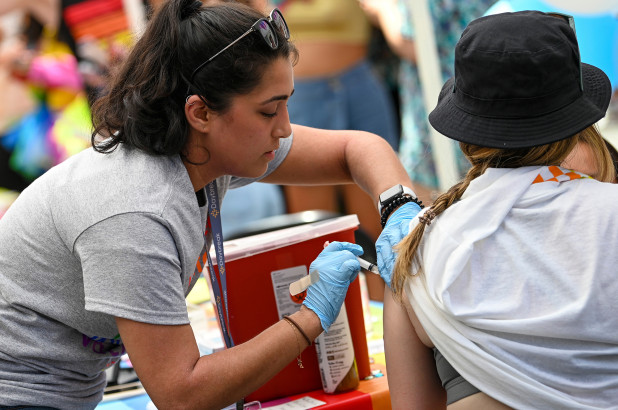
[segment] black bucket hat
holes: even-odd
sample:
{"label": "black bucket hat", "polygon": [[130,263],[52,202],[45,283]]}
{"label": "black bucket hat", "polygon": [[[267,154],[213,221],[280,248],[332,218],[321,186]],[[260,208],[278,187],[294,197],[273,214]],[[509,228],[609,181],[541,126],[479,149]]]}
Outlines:
{"label": "black bucket hat", "polygon": [[455,49],[455,76],[447,81],[443,87],[436,107],[429,115],[430,124],[439,132],[455,140],[480,146],[496,148],[526,148],[555,142],[572,136],[603,118],[608,107],[611,95],[611,85],[607,76],[598,68],[581,62],[574,26],[570,25],[567,17],[559,18],[551,14],[534,11],[523,11],[482,17],[471,22],[464,31]]}

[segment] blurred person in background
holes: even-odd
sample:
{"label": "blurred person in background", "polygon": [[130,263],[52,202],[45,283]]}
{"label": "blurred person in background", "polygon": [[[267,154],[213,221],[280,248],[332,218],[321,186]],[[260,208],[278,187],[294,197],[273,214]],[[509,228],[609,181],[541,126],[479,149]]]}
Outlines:
{"label": "blurred person in background", "polygon": [[[374,71],[367,58],[371,29],[370,23],[358,4],[358,0],[282,0],[268,2],[278,7],[285,13],[292,35],[292,39],[299,51],[299,60],[294,68],[295,80],[295,92],[289,103],[290,120],[296,124],[334,130],[351,129],[372,132],[384,138],[396,152],[399,138],[396,113],[389,93],[379,77]],[[374,201],[354,184],[335,186],[286,186],[284,190],[288,213],[316,209],[358,215],[362,229],[375,241],[381,232],[376,213]],[[373,164],[376,168],[382,164]]]}
{"label": "blurred person in background", "polygon": [[[6,33],[0,49],[0,80],[5,91],[0,101],[0,187],[10,192],[0,196],[0,218],[19,193],[34,179],[53,166],[87,147],[90,142],[90,106],[102,93],[109,74],[124,57],[134,41],[134,33],[129,28],[129,20],[124,3],[104,0],[8,0],[0,3],[0,13],[4,18]],[[140,0],[136,0],[138,5],[146,5]]]}
{"label": "blurred person in background", "polygon": [[5,25],[3,40],[0,49],[0,76],[4,89],[0,103],[0,186],[14,194],[0,196],[0,218],[19,193],[33,180],[54,165],[88,146],[91,126],[89,109],[82,77],[79,71],[77,59],[70,46],[70,35],[60,29],[60,2],[51,1],[4,1],[0,7]]}
{"label": "blurred person in background", "polygon": [[[382,31],[390,47],[401,59],[398,76],[401,124],[401,140],[399,144],[399,156],[415,185],[415,190],[422,201],[430,204],[437,193],[439,183],[436,171],[435,158],[439,153],[433,152],[430,141],[430,135],[427,120],[427,112],[424,105],[423,92],[418,70],[418,60],[423,57],[416,54],[414,41],[415,37],[415,29],[412,22],[412,0],[362,0],[360,4],[369,17]],[[431,13],[442,77],[444,81],[453,75],[454,47],[466,25],[474,19],[481,16],[496,0],[475,0],[463,1],[441,0],[428,0],[428,6]],[[462,175],[468,169],[469,165],[454,143],[452,148],[457,154],[457,166]]]}

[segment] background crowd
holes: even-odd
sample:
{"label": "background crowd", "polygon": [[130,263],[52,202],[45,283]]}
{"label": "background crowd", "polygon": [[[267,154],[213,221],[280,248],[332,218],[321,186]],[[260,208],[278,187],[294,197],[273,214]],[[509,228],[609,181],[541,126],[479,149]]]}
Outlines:
{"label": "background crowd", "polygon": [[[144,22],[163,0],[10,0],[0,4],[0,81],[3,91],[0,101],[0,217],[16,197],[29,183],[48,169],[89,145],[91,128],[89,106],[105,88],[106,75],[127,52]],[[435,151],[430,136],[419,68],[424,60],[416,52],[412,0],[342,0],[335,2],[324,0],[244,0],[247,4],[264,11],[275,6],[284,12],[291,28],[292,39],[301,52],[295,70],[295,94],[289,105],[291,120],[295,123],[331,129],[358,129],[376,133],[386,139],[396,151],[414,183],[416,192],[425,203],[430,203],[441,192],[436,162],[443,153]],[[485,14],[526,9],[564,11],[575,15],[583,60],[597,65],[607,73],[616,91],[618,64],[618,11],[561,2],[560,6],[539,0],[477,0],[471,1],[429,0],[428,5],[439,63],[439,75],[443,81],[453,75],[454,46],[463,30],[470,21]],[[224,208],[224,229],[227,235],[237,235],[248,222],[271,216],[314,209],[359,216],[362,230],[375,242],[380,231],[374,205],[368,196],[355,186],[275,186],[268,184],[252,184],[229,193]],[[457,178],[464,175],[469,165],[452,143]],[[614,102],[605,121],[611,139],[617,115]],[[245,202],[235,198],[251,198]]]}

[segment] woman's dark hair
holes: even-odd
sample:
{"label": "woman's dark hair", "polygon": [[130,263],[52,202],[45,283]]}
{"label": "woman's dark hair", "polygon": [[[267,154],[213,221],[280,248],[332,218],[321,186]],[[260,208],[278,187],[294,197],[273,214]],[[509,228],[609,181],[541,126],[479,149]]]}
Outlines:
{"label": "woman's dark hair", "polygon": [[189,126],[184,113],[187,90],[202,97],[212,110],[223,112],[228,109],[234,97],[251,92],[259,83],[269,64],[279,58],[297,58],[297,50],[276,29],[280,47],[273,51],[257,32],[253,32],[225,51],[197,72],[190,87],[188,83],[195,68],[235,40],[246,31],[262,16],[258,11],[239,3],[227,3],[204,7],[198,0],[167,0],[150,22],[146,30],[110,82],[108,93],[95,102],[92,111],[94,129],[91,139],[94,149],[105,153],[113,151],[121,142],[154,155],[173,155],[181,153],[187,139]]}

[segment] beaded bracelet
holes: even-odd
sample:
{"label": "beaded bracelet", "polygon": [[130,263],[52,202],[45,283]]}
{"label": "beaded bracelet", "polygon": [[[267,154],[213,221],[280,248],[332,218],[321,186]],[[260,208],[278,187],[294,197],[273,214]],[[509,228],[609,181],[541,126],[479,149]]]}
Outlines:
{"label": "beaded bracelet", "polygon": [[388,219],[393,212],[400,206],[404,204],[409,202],[413,202],[417,204],[423,210],[424,206],[418,198],[409,196],[410,195],[405,195],[396,198],[391,202],[384,208],[382,209],[381,220],[380,222],[383,229],[384,228]]}

